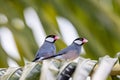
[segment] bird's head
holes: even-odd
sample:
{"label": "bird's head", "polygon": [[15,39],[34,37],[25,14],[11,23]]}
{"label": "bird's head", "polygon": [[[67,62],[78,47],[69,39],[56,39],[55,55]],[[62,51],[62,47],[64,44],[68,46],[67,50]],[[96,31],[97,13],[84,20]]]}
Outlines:
{"label": "bird's head", "polygon": [[78,38],[76,39],[72,42],[78,45],[82,45],[88,42],[88,40],[84,38]]}
{"label": "bird's head", "polygon": [[60,38],[56,35],[49,35],[45,38],[45,42],[46,41],[53,43]]}

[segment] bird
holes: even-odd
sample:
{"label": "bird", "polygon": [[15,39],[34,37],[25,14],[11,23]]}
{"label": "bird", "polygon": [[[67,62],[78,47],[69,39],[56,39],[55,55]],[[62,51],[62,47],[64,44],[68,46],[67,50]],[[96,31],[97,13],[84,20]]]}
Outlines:
{"label": "bird", "polygon": [[43,60],[51,58],[53,58],[53,57],[57,59],[64,60],[72,60],[78,57],[79,57],[80,53],[81,53],[81,49],[82,45],[88,42],[89,41],[85,38],[76,38],[72,43],[72,44],[58,52],[57,54],[44,58]]}
{"label": "bird", "polygon": [[59,37],[56,35],[48,35],[45,39],[44,43],[42,45],[37,52],[35,57],[33,61],[31,62],[34,62],[42,60],[42,59],[56,54],[56,48],[54,44],[57,39],[58,41]]}

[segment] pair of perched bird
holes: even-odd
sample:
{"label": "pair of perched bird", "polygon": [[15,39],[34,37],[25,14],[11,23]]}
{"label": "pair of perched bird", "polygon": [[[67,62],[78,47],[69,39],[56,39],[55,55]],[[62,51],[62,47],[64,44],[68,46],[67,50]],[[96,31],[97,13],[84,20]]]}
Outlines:
{"label": "pair of perched bird", "polygon": [[73,43],[66,48],[61,50],[61,51],[58,52],[58,54],[56,54],[56,49],[55,44],[54,46],[55,41],[59,39],[59,37],[55,35],[50,35],[46,37],[44,43],[43,44],[37,52],[34,60],[32,61],[34,62],[47,59],[55,57],[55,58],[60,59],[68,60],[72,60],[78,57],[79,57],[79,55],[81,51],[81,47],[84,43],[88,42],[88,40],[84,38],[78,38],[73,41]]}

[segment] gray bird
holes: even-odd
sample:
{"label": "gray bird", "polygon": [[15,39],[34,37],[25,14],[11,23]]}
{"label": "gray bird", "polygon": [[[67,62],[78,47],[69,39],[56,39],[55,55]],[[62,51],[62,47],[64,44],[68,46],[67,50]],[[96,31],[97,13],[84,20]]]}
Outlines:
{"label": "gray bird", "polygon": [[50,56],[55,55],[56,51],[56,49],[55,44],[54,46],[55,41],[59,39],[59,37],[55,35],[50,35],[46,37],[44,43],[43,44],[37,52],[34,60],[32,61],[34,62],[42,60],[42,59]]}
{"label": "gray bird", "polygon": [[61,50],[61,51],[58,52],[58,54],[54,55],[51,56],[43,59],[43,60],[46,59],[52,58],[55,57],[57,59],[68,60],[72,60],[78,57],[79,57],[81,50],[82,45],[88,42],[88,40],[84,38],[78,38],[74,40],[73,43],[66,48]]}

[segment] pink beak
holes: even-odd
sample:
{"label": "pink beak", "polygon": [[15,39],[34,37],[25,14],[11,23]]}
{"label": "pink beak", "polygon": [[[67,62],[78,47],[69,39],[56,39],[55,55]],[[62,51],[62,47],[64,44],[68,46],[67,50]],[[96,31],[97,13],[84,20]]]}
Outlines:
{"label": "pink beak", "polygon": [[83,38],[83,41],[81,42],[86,43],[89,41],[87,39]]}
{"label": "pink beak", "polygon": [[59,38],[59,36],[55,36],[55,38],[53,39],[58,40]]}

